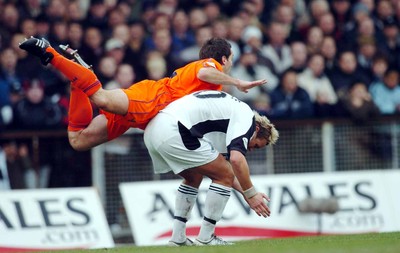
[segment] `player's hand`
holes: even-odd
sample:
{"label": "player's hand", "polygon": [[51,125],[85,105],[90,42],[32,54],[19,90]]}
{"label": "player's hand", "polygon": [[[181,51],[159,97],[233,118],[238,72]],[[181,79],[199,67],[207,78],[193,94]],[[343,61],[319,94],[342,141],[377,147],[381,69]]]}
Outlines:
{"label": "player's hand", "polygon": [[248,92],[248,90],[254,87],[262,85],[266,83],[267,83],[267,81],[266,79],[262,79],[262,80],[251,81],[247,81],[239,80],[239,82],[237,86],[236,85],[237,89],[238,89],[243,92],[246,93]]}
{"label": "player's hand", "polygon": [[270,215],[270,209],[267,205],[267,201],[268,203],[270,200],[270,199],[266,194],[259,192],[258,193],[249,199],[246,198],[246,200],[250,207],[256,212],[258,216],[269,217]]}

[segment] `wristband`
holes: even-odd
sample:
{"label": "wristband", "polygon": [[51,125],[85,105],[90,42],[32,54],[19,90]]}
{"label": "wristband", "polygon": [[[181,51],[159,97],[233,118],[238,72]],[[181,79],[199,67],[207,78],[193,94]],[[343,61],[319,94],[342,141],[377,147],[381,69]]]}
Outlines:
{"label": "wristband", "polygon": [[248,199],[249,199],[255,196],[257,193],[256,188],[255,190],[254,186],[253,186],[248,189],[244,191],[243,190],[243,195]]}

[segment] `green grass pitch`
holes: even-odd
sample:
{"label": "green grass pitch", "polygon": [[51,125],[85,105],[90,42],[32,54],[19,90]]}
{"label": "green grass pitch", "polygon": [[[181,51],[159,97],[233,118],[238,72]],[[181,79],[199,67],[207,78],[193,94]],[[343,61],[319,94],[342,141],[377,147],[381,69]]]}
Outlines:
{"label": "green grass pitch", "polygon": [[56,253],[100,253],[104,252],[113,253],[165,253],[169,252],[201,253],[272,253],[400,253],[400,232],[393,232],[391,233],[376,233],[349,235],[337,235],[287,238],[282,239],[278,238],[264,239],[236,242],[235,245],[229,246],[175,247],[161,246],[142,247],[132,246],[126,246],[109,249],[81,250],[59,251]]}

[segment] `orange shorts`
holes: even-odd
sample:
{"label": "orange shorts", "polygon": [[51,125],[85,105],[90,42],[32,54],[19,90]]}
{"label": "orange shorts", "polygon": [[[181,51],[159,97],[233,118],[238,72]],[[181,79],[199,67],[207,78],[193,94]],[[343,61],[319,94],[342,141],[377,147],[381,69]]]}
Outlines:
{"label": "orange shorts", "polygon": [[130,128],[138,128],[144,130],[149,122],[157,113],[168,105],[171,101],[171,95],[166,86],[170,78],[165,78],[157,81],[151,80],[144,80],[134,84],[127,89],[123,89],[129,100],[129,105],[127,115],[120,115],[102,111],[100,112],[105,115],[108,120],[107,129],[108,127],[108,139],[111,140],[121,135]]}

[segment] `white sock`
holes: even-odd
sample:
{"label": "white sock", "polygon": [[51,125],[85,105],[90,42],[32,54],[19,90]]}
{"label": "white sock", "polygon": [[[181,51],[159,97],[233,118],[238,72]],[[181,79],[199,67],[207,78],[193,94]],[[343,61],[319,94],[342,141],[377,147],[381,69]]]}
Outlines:
{"label": "white sock", "polygon": [[190,216],[191,211],[196,201],[197,195],[198,193],[198,189],[184,184],[181,184],[178,189],[175,201],[175,209],[174,214],[173,229],[171,241],[180,243],[186,241],[186,223]]}
{"label": "white sock", "polygon": [[210,240],[215,230],[215,226],[217,222],[221,219],[223,212],[228,201],[231,193],[231,188],[216,183],[212,183],[210,186],[206,196],[205,205],[204,218],[200,230],[198,237],[199,241],[206,241]]}

